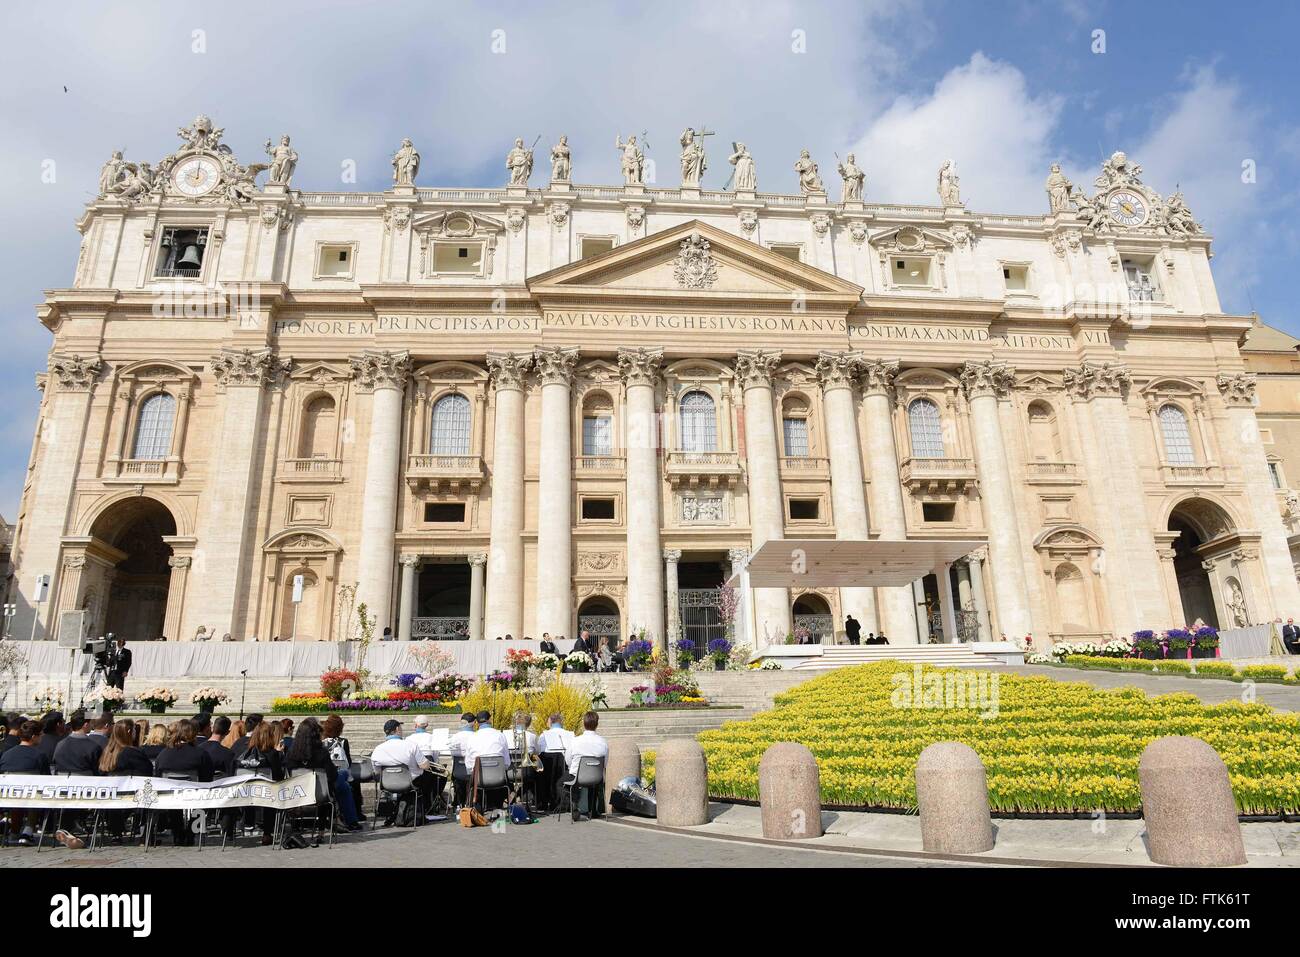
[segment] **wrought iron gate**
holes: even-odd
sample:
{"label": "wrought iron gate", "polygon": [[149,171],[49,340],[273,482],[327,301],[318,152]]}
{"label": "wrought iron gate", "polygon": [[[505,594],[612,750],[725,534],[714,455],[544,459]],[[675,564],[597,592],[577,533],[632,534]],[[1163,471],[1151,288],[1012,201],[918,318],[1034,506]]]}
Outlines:
{"label": "wrought iron gate", "polygon": [[710,641],[725,637],[725,626],[721,619],[719,590],[715,588],[681,589],[678,594],[681,637],[693,640],[700,655],[706,653]]}
{"label": "wrought iron gate", "polygon": [[834,620],[831,615],[809,614],[798,614],[794,616],[794,628],[806,628],[809,633],[811,643],[834,643]]}
{"label": "wrought iron gate", "polygon": [[607,638],[611,648],[617,647],[619,643],[620,631],[620,621],[618,615],[600,614],[593,614],[583,615],[579,614],[578,619],[579,634],[585,630],[596,640],[598,647],[600,638]]}

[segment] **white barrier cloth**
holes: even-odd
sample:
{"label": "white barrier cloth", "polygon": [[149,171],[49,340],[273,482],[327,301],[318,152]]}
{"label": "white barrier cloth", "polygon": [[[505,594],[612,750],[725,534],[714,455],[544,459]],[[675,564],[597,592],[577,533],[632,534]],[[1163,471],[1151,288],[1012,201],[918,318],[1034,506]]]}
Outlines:
{"label": "white barrier cloth", "polygon": [[279,782],[246,772],[210,782],[194,782],[143,776],[112,777],[23,775],[13,774],[0,775],[0,808],[49,809],[130,810],[134,809],[195,811],[207,809],[258,807],[282,810],[313,805],[315,801],[315,779],[313,775],[298,775]]}

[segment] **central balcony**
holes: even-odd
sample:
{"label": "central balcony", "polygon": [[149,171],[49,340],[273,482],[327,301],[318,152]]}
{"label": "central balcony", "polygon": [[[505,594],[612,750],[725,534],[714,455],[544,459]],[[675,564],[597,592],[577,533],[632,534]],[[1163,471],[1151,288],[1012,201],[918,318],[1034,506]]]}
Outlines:
{"label": "central balcony", "polygon": [[731,485],[737,482],[742,474],[738,453],[713,451],[706,452],[690,451],[669,451],[665,458],[665,471],[671,486],[704,486],[713,487]]}
{"label": "central balcony", "polygon": [[575,477],[586,478],[605,478],[616,479],[624,477],[625,467],[625,457],[616,455],[580,455],[575,460],[574,467]]}
{"label": "central balcony", "polygon": [[802,456],[782,456],[780,460],[780,471],[784,477],[792,479],[829,479],[829,459],[824,457]]}
{"label": "central balcony", "polygon": [[335,458],[313,457],[287,459],[283,461],[279,478],[281,482],[293,483],[304,482],[336,482],[342,480],[340,460]]}
{"label": "central balcony", "polygon": [[912,491],[959,491],[976,482],[977,476],[973,460],[966,458],[939,457],[935,458],[909,457],[901,462],[900,481]]}
{"label": "central balcony", "polygon": [[148,484],[174,484],[179,480],[180,462],[175,456],[163,459],[110,459],[105,481],[111,483]]}
{"label": "central balcony", "polygon": [[406,470],[406,481],[412,489],[426,488],[435,491],[478,490],[486,476],[481,455],[413,454],[408,456]]}
{"label": "central balcony", "polygon": [[1222,469],[1218,465],[1200,464],[1173,464],[1166,462],[1162,464],[1162,476],[1165,484],[1177,486],[1191,486],[1222,485],[1224,481]]}
{"label": "central balcony", "polygon": [[1027,481],[1033,484],[1074,484],[1078,482],[1078,470],[1075,462],[1035,460],[1026,462],[1025,468]]}

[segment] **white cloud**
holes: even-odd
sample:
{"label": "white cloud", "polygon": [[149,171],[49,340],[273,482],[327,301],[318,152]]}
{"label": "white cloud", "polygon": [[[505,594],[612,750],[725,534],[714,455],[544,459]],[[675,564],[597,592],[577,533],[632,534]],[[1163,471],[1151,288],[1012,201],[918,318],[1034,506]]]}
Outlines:
{"label": "white cloud", "polygon": [[868,196],[884,202],[936,202],[936,173],[944,159],[953,159],[962,181],[963,198],[971,208],[1009,212],[1036,212],[1045,209],[1043,185],[1050,163],[1061,158],[1053,149],[1053,140],[1064,102],[1058,95],[1031,95],[1024,75],[1015,67],[976,52],[969,62],[948,72],[927,96],[900,96],[868,126],[856,145],[857,159],[868,173]]}

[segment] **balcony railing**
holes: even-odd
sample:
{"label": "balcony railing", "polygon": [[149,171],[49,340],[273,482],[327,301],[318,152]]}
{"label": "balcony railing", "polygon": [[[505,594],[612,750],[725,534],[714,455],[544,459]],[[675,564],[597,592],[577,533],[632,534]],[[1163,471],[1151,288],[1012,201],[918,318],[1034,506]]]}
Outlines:
{"label": "balcony railing", "polygon": [[411,638],[418,639],[451,640],[467,639],[469,635],[469,617],[442,617],[412,617],[411,622]]}
{"label": "balcony railing", "polygon": [[903,483],[912,487],[950,488],[963,486],[976,480],[976,472],[973,460],[966,458],[944,457],[931,458],[919,457],[908,457],[903,460],[900,471],[900,477]]}
{"label": "balcony railing", "polygon": [[1071,482],[1077,480],[1078,471],[1076,463],[1055,461],[1028,461],[1026,465],[1026,473],[1029,480]]}
{"label": "balcony railing", "polygon": [[583,455],[577,457],[575,461],[575,473],[595,473],[609,477],[613,477],[623,472],[625,465],[625,457],[613,455]]}
{"label": "balcony railing", "polygon": [[670,482],[674,484],[707,485],[729,484],[737,480],[741,473],[738,453],[715,451],[669,451],[665,460],[665,469]]}
{"label": "balcony railing", "polygon": [[829,459],[823,457],[801,456],[783,456],[780,460],[780,468],[782,472],[792,473],[798,477],[807,478],[825,478],[829,476]]}
{"label": "balcony railing", "polygon": [[309,458],[294,458],[284,460],[280,480],[290,482],[331,481],[341,481],[341,461],[335,458],[313,457]]}
{"label": "balcony railing", "polygon": [[172,483],[177,481],[179,473],[179,461],[174,457],[164,459],[124,459],[116,461],[116,468],[113,472],[111,462],[108,477],[108,481],[127,482],[135,484],[146,483]]}
{"label": "balcony railing", "polygon": [[479,455],[423,454],[408,455],[406,474],[407,482],[413,486],[465,486],[476,487],[483,481],[484,475],[483,459]]}
{"label": "balcony railing", "polygon": [[1163,479],[1167,484],[1180,485],[1191,485],[1222,484],[1223,476],[1221,468],[1217,465],[1205,464],[1173,464],[1166,462],[1162,464]]}

